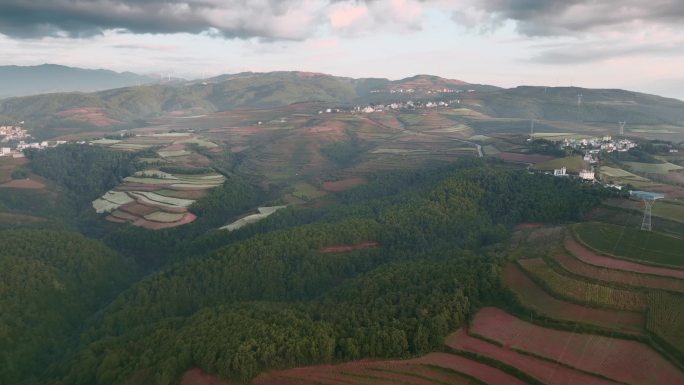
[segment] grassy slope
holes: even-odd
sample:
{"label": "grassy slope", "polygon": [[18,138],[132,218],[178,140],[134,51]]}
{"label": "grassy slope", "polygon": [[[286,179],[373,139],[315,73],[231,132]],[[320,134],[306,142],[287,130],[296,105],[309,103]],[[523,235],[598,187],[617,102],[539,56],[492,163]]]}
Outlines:
{"label": "grassy slope", "polygon": [[629,227],[593,222],[578,224],[573,229],[580,240],[589,246],[603,253],[623,258],[637,260],[643,262],[680,267],[684,267],[684,240],[654,232],[646,232]]}

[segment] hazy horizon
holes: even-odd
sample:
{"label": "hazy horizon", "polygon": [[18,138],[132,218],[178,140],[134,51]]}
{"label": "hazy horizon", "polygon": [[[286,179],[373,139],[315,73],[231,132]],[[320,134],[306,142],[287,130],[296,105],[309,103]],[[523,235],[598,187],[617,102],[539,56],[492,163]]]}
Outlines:
{"label": "hazy horizon", "polygon": [[99,68],[153,75],[166,72],[184,78],[209,77],[227,73],[285,71],[295,70],[326,73],[339,76],[399,79],[419,74],[426,74],[503,87],[529,85],[627,89],[684,99],[684,79],[679,70],[684,64],[683,6],[674,1],[663,0],[645,4],[634,1],[529,1],[512,3],[493,0],[440,1],[394,0],[360,1],[294,0],[282,1],[160,1],[108,0],[96,2],[42,1],[31,2],[13,1],[0,3],[0,52],[3,65],[35,65],[50,63],[82,68]]}

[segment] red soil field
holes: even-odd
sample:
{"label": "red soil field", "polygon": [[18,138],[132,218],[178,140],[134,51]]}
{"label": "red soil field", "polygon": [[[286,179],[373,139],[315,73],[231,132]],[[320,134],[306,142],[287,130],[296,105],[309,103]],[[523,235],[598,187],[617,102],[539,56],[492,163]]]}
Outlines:
{"label": "red soil field", "polygon": [[684,373],[645,344],[640,342],[595,335],[576,333],[545,328],[523,321],[496,308],[486,307],[478,312],[471,324],[470,332],[498,342],[508,349],[515,349],[560,362],[571,367],[630,384],[637,385],[684,384]]}
{"label": "red soil field", "polygon": [[583,323],[609,329],[616,329],[623,333],[640,334],[646,324],[645,315],[640,313],[596,308],[584,306],[560,300],[550,295],[532,280],[514,263],[509,263],[504,268],[502,275],[503,284],[519,296],[524,306],[528,307],[541,315],[557,320]]}
{"label": "red soil field", "polygon": [[115,210],[115,211],[111,213],[111,216],[115,218],[127,221],[131,221],[131,222],[135,221],[139,219],[139,217],[135,215],[133,215],[124,211],[119,210]]}
{"label": "red soil field", "polygon": [[129,222],[128,221],[121,219],[115,217],[111,215],[109,215],[104,219],[110,222],[122,224],[125,223]]}
{"label": "red soil field", "polygon": [[240,146],[231,147],[230,150],[231,153],[238,153],[243,151],[249,148],[249,146],[243,145],[238,145]]}
{"label": "red soil field", "polygon": [[168,223],[163,223],[151,221],[146,220],[141,218],[132,224],[142,227],[147,229],[156,230],[170,228],[175,227],[193,222],[197,218],[194,214],[190,213],[186,213],[184,217],[180,220],[176,222]]}
{"label": "red soil field", "polygon": [[498,369],[469,359],[458,355],[443,353],[429,353],[431,354],[411,360],[412,363],[428,365],[454,370],[474,377],[488,384],[522,385],[524,382]]}
{"label": "red soil field", "polygon": [[640,273],[671,277],[684,279],[684,270],[680,270],[646,265],[614,258],[598,254],[593,251],[588,249],[575,240],[571,235],[566,235],[564,244],[566,249],[583,262],[597,266]]}
{"label": "red soil field", "polygon": [[102,108],[90,107],[84,107],[82,108],[74,108],[57,113],[56,116],[62,118],[88,123],[95,126],[101,127],[111,125],[119,122],[106,116]]}
{"label": "red soil field", "polygon": [[366,241],[368,242],[363,242],[353,245],[340,245],[324,247],[319,250],[324,253],[341,252],[357,250],[364,249],[373,248],[378,246],[378,243],[374,241]]}
{"label": "red soil field", "polygon": [[157,211],[159,210],[171,213],[183,213],[187,212],[187,209],[183,207],[174,207],[161,204],[157,204],[145,201],[144,202],[141,198],[137,198],[137,203],[147,206],[155,208],[156,209],[152,211]]}
{"label": "red soil field", "polygon": [[159,210],[155,207],[153,207],[142,204],[136,202],[132,202],[121,206],[118,209],[141,217],[146,215]]}
{"label": "red soil field", "polygon": [[326,133],[330,133],[339,134],[337,136],[341,136],[342,132],[344,131],[345,125],[343,122],[335,121],[326,121],[319,125],[309,128],[308,127],[308,132],[313,134]]}
{"label": "red soil field", "polygon": [[550,156],[534,154],[521,154],[517,153],[501,152],[495,156],[505,161],[513,162],[526,163],[539,163],[555,159],[554,157]]}
{"label": "red soil field", "polygon": [[237,385],[240,383],[226,381],[219,378],[215,376],[209,374],[198,368],[194,368],[185,372],[180,381],[180,385]]}
{"label": "red soil field", "polygon": [[547,385],[617,385],[612,381],[606,380],[565,367],[558,364],[516,352],[507,348],[498,346],[480,339],[468,335],[465,328],[459,330],[447,337],[445,341],[446,345],[456,350],[469,352],[488,357],[495,360],[514,367],[537,379]]}
{"label": "red soil field", "polygon": [[515,230],[519,230],[532,229],[539,228],[543,226],[543,224],[541,223],[521,223],[515,226]]}
{"label": "red soil field", "polygon": [[326,182],[323,183],[323,189],[327,191],[336,192],[346,191],[346,190],[362,185],[369,183],[365,178],[359,177],[355,177],[353,178],[349,178],[336,181]]}
{"label": "red soil field", "polygon": [[169,188],[169,190],[173,190],[173,193],[165,193],[161,194],[157,191],[158,194],[171,197],[177,198],[188,199],[192,199],[196,200],[204,196],[208,192],[207,189],[195,190],[187,190],[183,189]]}
{"label": "red soil field", "polygon": [[[253,385],[306,385],[329,384],[357,384],[360,380],[365,384],[399,384],[403,383],[421,385],[451,384],[456,385],[474,383],[461,374],[468,375],[488,384],[524,385],[524,382],[497,369],[457,355],[442,353],[432,353],[425,356],[410,360],[394,361],[373,361],[367,360],[350,362],[337,365],[321,365],[268,372],[260,375],[253,381]],[[451,370],[459,373],[451,373],[440,368]]]}
{"label": "red soil field", "polygon": [[178,151],[183,150],[185,149],[185,145],[181,143],[177,143],[166,146],[160,150],[162,151]]}
{"label": "red soil field", "polygon": [[587,277],[602,281],[611,282],[637,287],[643,287],[681,292],[684,292],[684,280],[668,277],[661,277],[650,275],[604,268],[584,263],[573,257],[563,254],[559,254],[553,258],[566,270],[578,275]]}
{"label": "red soil field", "polygon": [[45,187],[45,185],[37,180],[29,179],[15,179],[17,180],[12,180],[8,182],[1,184],[0,187],[10,188],[27,189],[41,189]]}

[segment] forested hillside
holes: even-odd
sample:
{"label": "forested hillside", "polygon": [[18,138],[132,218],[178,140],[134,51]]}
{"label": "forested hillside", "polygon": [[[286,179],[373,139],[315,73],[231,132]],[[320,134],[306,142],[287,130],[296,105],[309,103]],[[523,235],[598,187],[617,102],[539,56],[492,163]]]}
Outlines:
{"label": "forested hillside", "polygon": [[[159,269],[128,288],[99,313],[93,310],[130,275],[130,264],[109,251],[112,265],[100,262],[85,271],[106,272],[109,286],[102,290],[94,277],[96,289],[75,293],[80,308],[76,310],[52,300],[54,316],[45,319],[46,326],[66,324],[56,330],[78,344],[54,343],[66,352],[49,367],[24,360],[25,366],[4,360],[13,377],[33,371],[35,379],[26,378],[26,383],[85,384],[173,384],[186,369],[197,366],[226,378],[247,381],[265,369],[374,357],[408,357],[438,348],[444,336],[465,322],[480,305],[502,300],[508,295],[500,288],[499,273],[504,257],[502,246],[513,224],[523,221],[576,221],[609,192],[574,181],[516,171],[504,171],[484,161],[464,160],[450,167],[419,171],[377,174],[369,184],[334,197],[334,202],[321,207],[283,210],[257,225],[233,232],[209,231],[204,227],[182,227],[155,234],[125,230],[111,233],[106,241],[137,260],[139,267]],[[239,207],[249,188],[240,187],[232,192],[219,192],[206,198],[194,209],[209,211]],[[21,344],[11,343],[8,357],[18,357],[29,346],[37,346],[32,352],[43,351],[46,341],[40,329],[24,328],[34,331],[24,336]],[[43,305],[46,296],[29,296],[2,315],[14,319]],[[167,251],[166,258],[149,265],[135,245],[143,241]],[[94,253],[85,247],[77,253],[60,247],[53,252],[61,257]],[[71,244],[54,233],[45,233],[44,243]],[[10,286],[2,299],[21,298],[21,288]],[[7,258],[4,272],[19,268],[25,262]],[[80,332],[67,321],[77,315],[86,324]],[[39,279],[41,286],[54,287],[53,279]],[[338,249],[336,245],[368,245]],[[49,274],[38,269],[35,276]],[[40,250],[51,250],[43,243]]]}
{"label": "forested hillside", "polygon": [[132,261],[117,254],[99,243],[72,232],[40,230],[7,230],[0,233],[0,319],[0,384],[10,384],[37,381],[38,375],[47,367],[63,358],[62,354],[73,342],[73,337],[79,333],[83,319],[89,317],[135,279],[136,273]]}

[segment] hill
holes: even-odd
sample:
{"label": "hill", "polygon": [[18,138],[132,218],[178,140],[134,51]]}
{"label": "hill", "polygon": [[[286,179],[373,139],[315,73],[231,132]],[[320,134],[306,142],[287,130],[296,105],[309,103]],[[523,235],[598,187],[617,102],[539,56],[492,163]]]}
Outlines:
{"label": "hill", "polygon": [[[138,126],[149,120],[165,116],[192,116],[224,111],[281,107],[303,102],[316,102],[329,107],[348,107],[411,101],[435,101],[458,102],[462,106],[491,118],[526,119],[612,125],[619,121],[628,121],[630,125],[684,125],[684,101],[622,90],[589,89],[573,87],[521,87],[506,89],[426,75],[419,75],[399,80],[372,78],[356,79],[309,72],[284,72],[254,73],[248,72],[221,76],[201,81],[178,82],[163,84],[150,84],[89,93],[61,93],[38,95],[0,100],[0,118],[23,120],[41,137],[55,136],[54,129],[66,127],[70,131],[96,128],[100,130]],[[583,96],[578,105],[578,95]]]}
{"label": "hill", "polygon": [[389,98],[390,91],[402,88],[413,89],[412,98],[424,98],[437,89],[465,90],[469,89],[490,90],[497,87],[476,85],[432,76],[419,76],[397,81],[385,79],[357,79],[302,72],[273,72],[269,73],[244,73],[221,76],[203,81],[186,82],[181,84],[151,84],[90,93],[62,93],[11,98],[0,101],[0,117],[27,121],[30,126],[43,129],[48,137],[51,128],[67,127],[86,128],[126,127],[140,121],[158,117],[165,114],[182,115],[204,114],[209,112],[276,107],[302,102],[316,101],[332,105],[345,105],[364,104],[372,102],[381,103],[401,99],[398,95]]}
{"label": "hill", "polygon": [[[479,94],[474,96],[479,111],[494,117],[553,120],[558,121],[574,121],[608,123],[614,124],[619,121],[626,121],[630,124],[645,124],[649,125],[664,124],[672,124],[679,125],[684,123],[684,102],[676,99],[617,89],[592,89],[573,87],[541,87],[521,86],[514,88]],[[582,102],[578,104],[579,95]]]}
{"label": "hill", "polygon": [[118,73],[113,71],[101,69],[84,69],[51,64],[45,64],[36,66],[0,66],[0,80],[2,84],[0,91],[0,98],[60,92],[90,92],[150,83],[156,80],[150,77],[139,75],[129,72]]}

